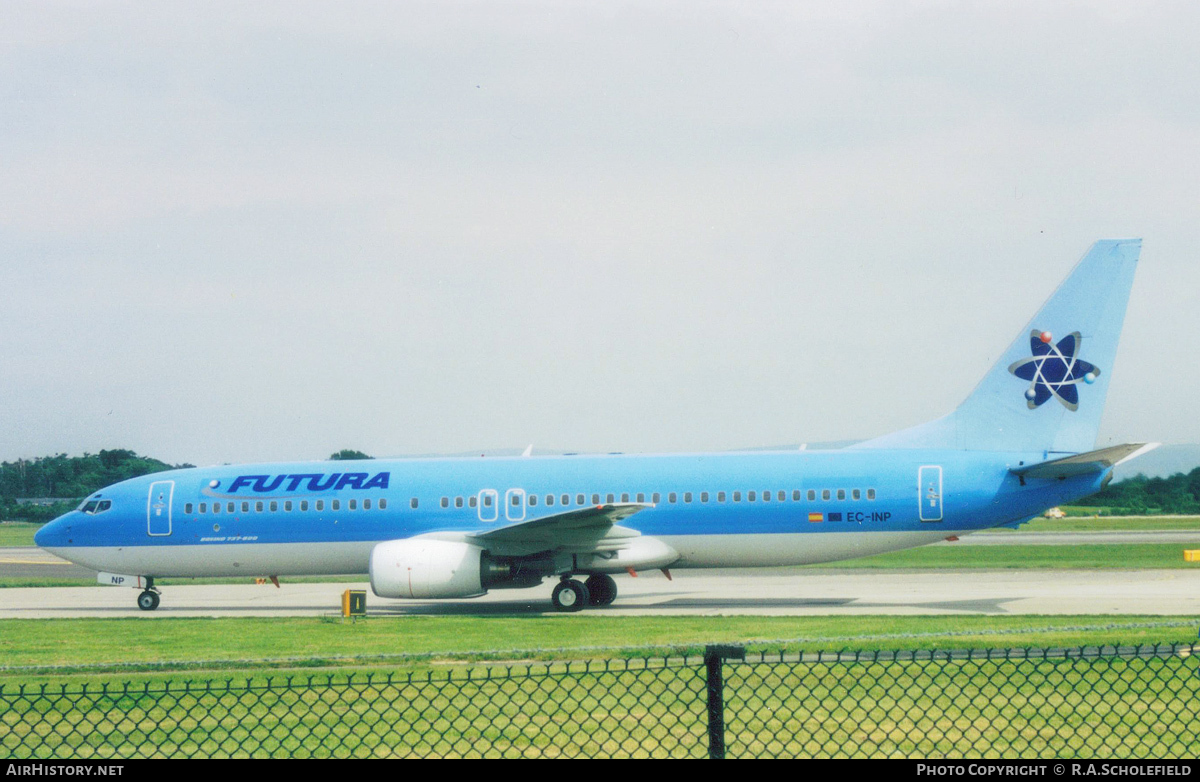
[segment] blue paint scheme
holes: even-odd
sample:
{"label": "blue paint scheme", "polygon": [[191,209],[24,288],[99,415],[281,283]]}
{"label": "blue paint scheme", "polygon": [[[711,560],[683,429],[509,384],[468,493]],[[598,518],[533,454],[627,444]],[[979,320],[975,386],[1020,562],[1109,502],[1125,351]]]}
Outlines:
{"label": "blue paint scheme", "polygon": [[[620,526],[675,546],[680,558],[671,567],[720,564],[727,547],[731,566],[838,559],[906,547],[983,528],[1016,525],[1051,507],[1095,493],[1109,477],[1111,468],[1049,478],[1022,477],[1013,470],[1093,449],[1141,241],[1114,240],[1097,242],[961,406],[942,419],[838,451],[812,451],[402,460],[221,466],[171,471],[122,482],[92,496],[113,502],[104,513],[71,512],[45,526],[35,537],[39,546],[100,569],[107,562],[147,562],[139,576],[193,575],[200,572],[194,548],[212,552],[213,562],[229,560],[228,574],[249,574],[229,551],[256,549],[244,562],[275,569],[261,574],[344,572],[348,562],[363,570],[374,543],[440,535],[483,546],[474,535],[590,507],[642,503]],[[1086,367],[1058,366],[1048,378],[1015,366],[1051,352],[1041,334],[1049,331],[1062,355],[1087,358]],[[320,558],[324,549],[352,552],[329,563],[293,562],[277,552],[290,545],[308,545],[305,556]],[[1032,381],[1038,389],[1070,387],[1061,404],[1032,404],[1026,394]],[[545,551],[555,551],[555,536],[572,530],[550,525]],[[492,496],[496,506],[470,507],[467,499]],[[172,571],[187,551],[193,565]],[[227,572],[215,564],[206,573]],[[169,501],[163,490],[173,481]]]}
{"label": "blue paint scheme", "polygon": [[[1024,488],[1008,468],[1042,461],[1042,453],[987,453],[914,450],[889,452],[840,450],[670,455],[617,455],[375,461],[337,466],[374,473],[391,472],[390,489],[254,494],[231,500],[238,510],[213,515],[207,489],[210,480],[231,481],[246,470],[243,466],[196,468],[159,473],[118,483],[93,496],[113,500],[113,510],[95,516],[73,511],[38,531],[37,545],[49,548],[76,546],[193,546],[206,538],[252,536],[258,543],[377,541],[442,531],[482,531],[512,524],[501,507],[498,521],[481,522],[477,508],[466,507],[466,499],[485,489],[496,489],[502,501],[506,490],[516,487],[539,497],[537,506],[524,505],[525,521],[591,505],[593,493],[620,503],[623,494],[661,495],[660,502],[624,523],[647,535],[801,533],[819,535],[849,531],[915,531],[930,527],[919,516],[918,470],[924,465],[941,464],[945,498],[940,525],[949,531],[971,531],[1015,522],[1066,500],[1096,492],[1104,475],[1094,474],[1065,481],[1032,481]],[[165,538],[148,536],[145,511],[149,484],[174,479],[173,534]],[[310,462],[260,465],[260,473],[283,474],[313,473],[320,468]],[[850,521],[814,523],[807,520],[810,512],[853,514]],[[241,502],[280,502],[278,511],[241,513]],[[326,502],[326,511],[316,512],[311,505],[319,497]],[[303,498],[311,503],[306,513],[295,509]],[[341,501],[338,513],[328,509],[332,499]],[[202,501],[210,505],[207,514],[195,512]],[[464,508],[452,507],[455,497],[464,497]],[[372,499],[372,510],[362,510],[361,500]],[[293,501],[293,512],[283,512],[283,501]],[[568,508],[559,503],[564,492],[571,497]],[[360,502],[358,510],[347,509],[351,498]],[[875,500],[865,499],[868,488],[877,491]],[[822,490],[831,489],[831,500],[821,500]],[[554,506],[544,504],[547,493],[555,496]],[[441,497],[449,497],[451,508],[440,507]],[[846,490],[846,500],[837,501],[837,489]],[[771,502],[761,500],[763,491],[773,492]],[[851,500],[853,489],[861,490],[861,500]],[[734,490],[742,493],[741,502],[731,501]],[[385,511],[378,508],[379,497],[388,500]],[[808,489],[818,492],[816,500],[807,500]],[[574,502],[580,492],[586,496],[582,506]],[[725,502],[717,502],[716,493],[726,492]],[[750,490],[757,494],[755,502],[746,500]],[[193,505],[193,514],[184,514],[185,504]],[[794,490],[802,491],[799,502],[792,499]]]}

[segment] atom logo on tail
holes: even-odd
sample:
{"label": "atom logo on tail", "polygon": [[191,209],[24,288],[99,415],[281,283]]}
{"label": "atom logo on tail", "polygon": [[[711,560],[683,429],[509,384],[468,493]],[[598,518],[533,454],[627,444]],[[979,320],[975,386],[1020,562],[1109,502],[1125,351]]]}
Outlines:
{"label": "atom logo on tail", "polygon": [[1030,334],[1032,357],[1015,362],[1009,368],[1010,373],[1023,380],[1030,381],[1031,385],[1024,394],[1030,409],[1035,409],[1053,397],[1057,399],[1068,409],[1073,411],[1078,409],[1079,399],[1077,385],[1094,383],[1101,370],[1095,366],[1078,358],[1082,334],[1077,331],[1066,336],[1055,345],[1051,345],[1052,335],[1049,331],[1034,331]]}

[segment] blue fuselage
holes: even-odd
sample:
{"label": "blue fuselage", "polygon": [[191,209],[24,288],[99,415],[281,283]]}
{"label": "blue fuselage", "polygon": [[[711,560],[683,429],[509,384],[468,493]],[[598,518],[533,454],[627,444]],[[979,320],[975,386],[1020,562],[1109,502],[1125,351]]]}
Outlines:
{"label": "blue fuselage", "polygon": [[670,543],[681,555],[672,567],[759,566],[829,561],[900,549],[990,527],[1018,523],[1056,505],[1097,491],[1106,472],[1066,479],[1023,481],[1009,469],[1045,460],[1046,454],[927,450],[847,450],[664,455],[626,455],[320,462],[222,466],[169,471],[122,482],[93,495],[78,509],[46,525],[37,535],[37,545],[98,570],[156,576],[365,573],[370,550],[377,542],[438,534],[474,534],[598,504],[635,503],[650,505],[622,525]]}

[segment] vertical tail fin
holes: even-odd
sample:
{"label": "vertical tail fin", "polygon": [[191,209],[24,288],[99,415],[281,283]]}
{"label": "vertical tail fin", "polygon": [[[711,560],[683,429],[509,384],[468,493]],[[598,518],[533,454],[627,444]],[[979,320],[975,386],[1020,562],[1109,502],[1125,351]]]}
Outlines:
{"label": "vertical tail fin", "polygon": [[969,450],[1081,452],[1094,448],[1134,273],[1141,248],[1141,239],[1097,241],[965,401],[953,413],[941,419],[852,446],[858,448],[951,448]]}

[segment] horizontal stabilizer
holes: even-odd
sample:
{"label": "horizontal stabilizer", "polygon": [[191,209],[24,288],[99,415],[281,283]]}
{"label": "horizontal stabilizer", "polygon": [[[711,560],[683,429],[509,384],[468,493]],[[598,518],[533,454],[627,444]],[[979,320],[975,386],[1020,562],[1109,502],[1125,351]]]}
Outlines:
{"label": "horizontal stabilizer", "polygon": [[1012,469],[1011,472],[1025,478],[1046,479],[1055,479],[1066,478],[1103,471],[1125,461],[1132,459],[1158,447],[1161,443],[1123,444]]}

